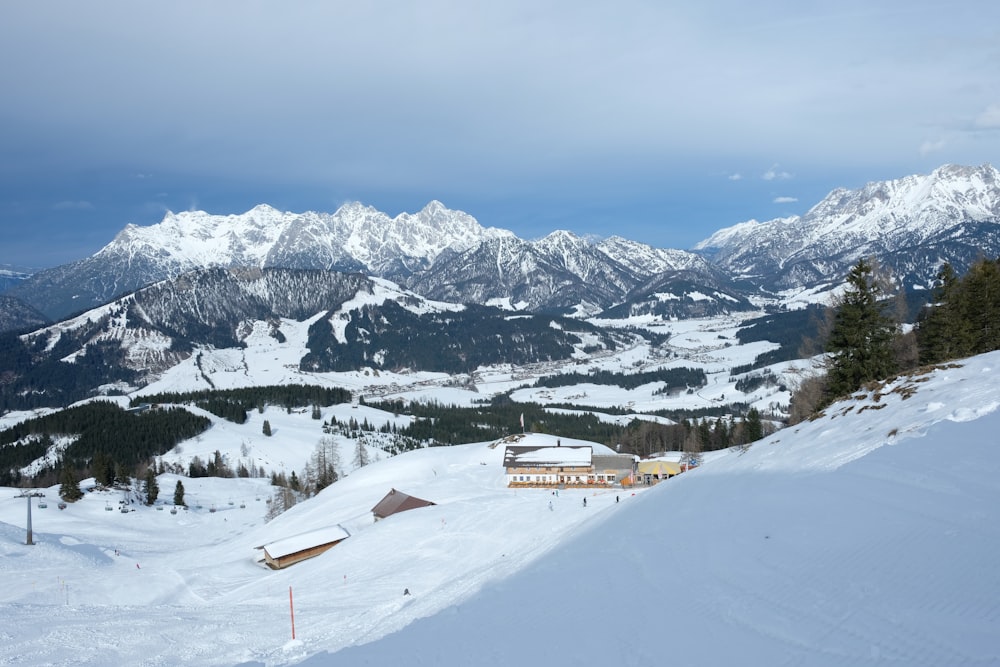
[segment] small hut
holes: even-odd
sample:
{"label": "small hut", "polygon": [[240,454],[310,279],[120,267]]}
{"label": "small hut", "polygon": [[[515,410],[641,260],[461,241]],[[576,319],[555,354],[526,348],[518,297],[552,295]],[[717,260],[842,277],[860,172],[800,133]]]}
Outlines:
{"label": "small hut", "polygon": [[408,495],[393,488],[389,493],[380,500],[372,510],[373,516],[376,521],[386,518],[394,514],[422,507],[431,506],[435,505],[435,503]]}
{"label": "small hut", "polygon": [[282,569],[298,562],[320,555],[351,535],[340,524],[320,529],[282,539],[263,546],[266,564],[273,569]]}

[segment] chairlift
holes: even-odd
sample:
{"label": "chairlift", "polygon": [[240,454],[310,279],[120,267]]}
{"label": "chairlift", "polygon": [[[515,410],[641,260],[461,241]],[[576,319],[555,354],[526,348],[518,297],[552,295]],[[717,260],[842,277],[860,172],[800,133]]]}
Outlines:
{"label": "chairlift", "polygon": [[38,508],[40,509],[44,509],[48,506],[45,500],[39,500],[38,504]]}
{"label": "chairlift", "polygon": [[177,510],[176,507],[173,507],[170,511],[170,512],[172,515],[176,515],[177,514]]}
{"label": "chairlift", "polygon": [[120,512],[123,514],[127,514],[130,512],[129,511],[128,507],[123,505],[120,509]]}
{"label": "chairlift", "polygon": [[246,506],[245,502],[241,501],[240,506],[241,509],[245,508]]}
{"label": "chairlift", "polygon": [[113,509],[111,506],[109,501],[106,502],[105,511],[112,511]]}
{"label": "chairlift", "polygon": [[210,513],[215,513],[217,511],[215,507],[213,506],[209,509]]}
{"label": "chairlift", "polygon": [[163,511],[163,506],[156,506],[155,510],[156,509],[158,511]]}
{"label": "chairlift", "polygon": [[57,504],[58,509],[62,510],[66,509],[67,505],[65,502],[61,502]]}

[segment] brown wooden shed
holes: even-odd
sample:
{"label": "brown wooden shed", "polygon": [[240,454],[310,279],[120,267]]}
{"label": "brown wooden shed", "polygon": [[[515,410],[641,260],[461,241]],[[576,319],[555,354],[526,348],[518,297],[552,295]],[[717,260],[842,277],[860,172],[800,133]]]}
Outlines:
{"label": "brown wooden shed", "polygon": [[273,569],[281,569],[304,560],[320,555],[351,535],[340,524],[320,529],[282,539],[263,546],[266,564]]}

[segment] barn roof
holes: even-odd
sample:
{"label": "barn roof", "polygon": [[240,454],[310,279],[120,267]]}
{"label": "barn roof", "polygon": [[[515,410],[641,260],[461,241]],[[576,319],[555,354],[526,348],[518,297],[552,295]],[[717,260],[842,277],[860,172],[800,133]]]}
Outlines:
{"label": "barn roof", "polygon": [[387,495],[380,500],[372,510],[373,514],[378,518],[384,518],[400,512],[423,507],[435,505],[433,502],[414,497],[393,488]]}
{"label": "barn roof", "polygon": [[504,464],[505,468],[522,467],[565,467],[590,466],[592,462],[592,446],[582,446],[570,445],[568,446],[507,446],[505,451]]}
{"label": "barn roof", "polygon": [[271,543],[264,545],[264,549],[271,558],[279,558],[318,546],[338,542],[350,536],[349,532],[339,525],[327,527],[281,539]]}

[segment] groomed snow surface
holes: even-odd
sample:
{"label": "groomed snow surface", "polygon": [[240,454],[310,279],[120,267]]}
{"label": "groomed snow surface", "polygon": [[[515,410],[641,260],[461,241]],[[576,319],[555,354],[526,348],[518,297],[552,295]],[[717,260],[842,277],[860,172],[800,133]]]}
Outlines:
{"label": "groomed snow surface", "polygon": [[[1000,354],[994,352],[914,378],[904,378],[830,409],[821,418],[779,432],[743,453],[733,450],[659,486],[643,491],[510,490],[503,486],[502,448],[483,443],[413,452],[364,467],[269,523],[262,522],[268,488],[263,480],[182,479],[203,507],[175,513],[143,507],[122,515],[114,495],[94,492],[62,511],[55,508],[57,488],[47,490],[49,508],[33,510],[35,546],[25,546],[25,503],[14,489],[0,489],[0,664],[49,665],[635,665],[1000,665],[1000,442],[1000,389],[995,381]],[[340,523],[352,536],[323,555],[279,572],[265,569],[254,546]],[[369,510],[392,488],[438,503],[374,523]],[[162,475],[161,497],[169,499],[177,477]],[[289,588],[294,596],[296,639],[290,639]],[[556,436],[533,435],[518,444],[550,444]]]}

